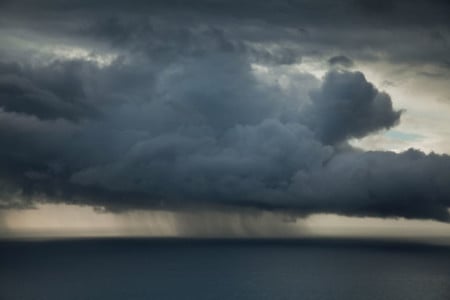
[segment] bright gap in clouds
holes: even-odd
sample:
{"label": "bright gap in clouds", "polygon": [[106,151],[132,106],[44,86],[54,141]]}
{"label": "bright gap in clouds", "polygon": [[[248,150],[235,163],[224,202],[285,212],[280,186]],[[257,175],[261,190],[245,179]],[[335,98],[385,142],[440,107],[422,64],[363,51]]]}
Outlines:
{"label": "bright gap in clouds", "polygon": [[369,80],[382,90],[386,91],[393,98],[395,106],[405,110],[400,122],[395,128],[367,136],[362,139],[355,139],[351,141],[352,145],[367,150],[375,150],[401,152],[411,148],[419,149],[427,153],[432,152],[450,154],[450,145],[447,140],[450,135],[450,124],[448,117],[450,113],[450,107],[448,103],[450,92],[450,87],[447,77],[433,76],[429,74],[439,74],[442,70],[427,66],[394,65],[381,62],[368,63],[360,62],[356,68],[362,71]]}
{"label": "bright gap in clouds", "polygon": [[[450,110],[448,103],[450,92],[450,86],[446,77],[433,77],[429,74],[438,74],[441,70],[428,66],[421,66],[393,65],[382,62],[357,62],[349,69],[363,72],[368,81],[373,83],[379,89],[386,92],[391,96],[396,107],[405,110],[400,123],[390,130],[383,130],[359,139],[355,138],[350,140],[351,145],[369,151],[391,151],[399,153],[410,148],[418,149],[427,153],[432,152],[450,154],[450,144],[446,141],[450,135],[450,123],[448,117]],[[295,83],[295,75],[302,74],[310,74],[321,80],[330,68],[325,60],[314,57],[304,57],[301,63],[288,66],[276,67],[256,64],[252,65],[254,73],[259,79],[268,84],[277,83],[281,89],[290,89]]]}
{"label": "bright gap in clouds", "polygon": [[[38,63],[42,63],[42,61],[63,61],[80,60],[93,63],[102,68],[111,65],[119,56],[111,50],[107,50],[100,46],[96,47],[92,45],[74,44],[67,44],[66,42],[50,37],[36,37],[35,35],[25,31],[20,30],[2,29],[0,27],[0,42],[2,45],[0,49],[12,52],[11,57],[18,55],[18,59],[22,59],[21,55],[25,53],[37,59]],[[15,49],[21,49],[21,52],[15,53]]]}

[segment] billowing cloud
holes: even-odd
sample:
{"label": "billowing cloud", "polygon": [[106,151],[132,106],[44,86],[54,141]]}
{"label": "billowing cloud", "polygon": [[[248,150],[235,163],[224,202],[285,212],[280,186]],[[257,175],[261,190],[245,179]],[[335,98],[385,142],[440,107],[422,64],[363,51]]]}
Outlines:
{"label": "billowing cloud", "polygon": [[[306,18],[306,21],[298,21],[291,12],[298,5],[312,6],[314,12],[322,7],[309,2],[263,5],[255,11],[248,8],[254,4],[246,1],[240,11],[244,15],[236,21],[222,11],[236,11],[235,5],[219,1],[216,5],[226,10],[219,10],[208,1],[197,1],[198,13],[181,4],[176,6],[156,2],[150,6],[155,9],[146,17],[147,4],[142,3],[141,9],[121,11],[113,2],[112,9],[90,14],[87,9],[91,4],[82,1],[63,13],[57,2],[49,1],[39,11],[47,18],[20,11],[21,4],[6,3],[0,38],[12,42],[1,49],[2,63],[0,64],[0,137],[3,142],[0,150],[0,205],[3,207],[26,207],[38,201],[99,205],[111,210],[142,209],[148,208],[195,209],[201,206],[215,209],[247,207],[252,209],[276,210],[298,215],[321,212],[380,217],[434,218],[441,221],[449,221],[450,192],[446,184],[450,180],[450,158],[447,155],[425,154],[413,149],[398,154],[389,152],[364,152],[353,148],[347,142],[353,138],[362,138],[400,123],[402,110],[394,108],[393,99],[368,81],[363,73],[331,69],[322,79],[297,68],[302,66],[302,55],[312,55],[327,65],[351,66],[346,52],[353,52],[353,43],[363,40],[365,47],[361,52],[348,54],[349,57],[368,60],[383,56],[376,33],[371,40],[365,40],[364,34],[378,27],[364,27],[361,32],[350,29],[344,18],[338,22],[341,30],[336,36],[333,28],[323,32],[317,29],[331,26],[325,19]],[[437,65],[443,56],[439,45],[434,56],[419,57],[413,46],[411,49],[388,47],[388,60],[400,60],[400,56],[416,64],[424,61]],[[387,16],[395,30],[411,32],[407,20],[397,23],[391,17],[400,13],[395,6],[378,6],[373,11]],[[371,4],[365,1],[351,18],[375,20],[366,10]],[[431,26],[440,26],[444,19],[425,18]],[[268,13],[279,10],[288,17],[280,20]],[[338,41],[344,33],[351,31],[349,43]],[[31,38],[26,43],[16,36],[16,30]]]}
{"label": "billowing cloud", "polygon": [[354,137],[361,138],[374,131],[382,129],[388,129],[396,124],[400,120],[401,111],[394,111],[391,99],[389,95],[378,91],[371,83],[367,82],[363,74],[359,72],[330,72],[325,76],[323,85],[320,89],[311,92],[312,103],[310,108],[305,110],[304,118],[322,141],[326,143],[335,143],[347,140],[349,138]]}

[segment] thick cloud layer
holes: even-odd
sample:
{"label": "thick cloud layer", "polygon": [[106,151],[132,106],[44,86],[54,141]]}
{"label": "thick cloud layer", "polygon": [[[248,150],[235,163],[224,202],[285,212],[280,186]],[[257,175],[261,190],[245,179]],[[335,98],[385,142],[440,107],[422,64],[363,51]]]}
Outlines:
{"label": "thick cloud layer", "polygon": [[95,108],[90,108],[88,104],[83,102],[84,96],[83,87],[78,74],[81,70],[81,64],[77,62],[66,63],[62,69],[60,63],[53,63],[37,70],[32,69],[25,69],[16,63],[0,63],[0,105],[5,111],[16,112],[35,115],[42,119],[51,119],[64,118],[70,120],[76,120],[84,116],[92,116],[95,112]]}
{"label": "thick cloud layer", "polygon": [[[225,15],[208,22],[218,11],[210,2],[199,1],[196,7],[204,7],[197,13],[180,4],[173,6],[178,18],[166,12],[170,5],[161,3],[148,19],[139,11],[88,11],[89,3],[79,2],[65,16],[55,1],[50,1],[37,14],[20,12],[21,4],[5,3],[10,18],[5,19],[0,37],[12,42],[11,33],[19,29],[30,36],[31,44],[43,45],[48,40],[59,41],[43,51],[17,43],[1,49],[0,80],[0,203],[1,207],[20,207],[43,201],[89,204],[113,210],[152,208],[180,209],[242,207],[283,211],[298,215],[319,212],[387,217],[430,218],[449,222],[450,192],[450,157],[413,150],[398,154],[389,152],[363,152],[348,146],[348,140],[391,128],[399,122],[403,111],[394,108],[391,97],[370,83],[361,72],[344,71],[334,67],[322,78],[286,68],[301,63],[301,56],[317,44],[335,43],[318,32],[318,40],[302,39],[304,43],[295,43],[293,37],[309,35],[309,31],[297,28],[293,34],[294,14],[284,22],[271,19],[264,5],[257,12],[243,9],[245,16],[232,22]],[[393,7],[362,2],[353,18],[372,18],[365,10],[390,14]],[[346,56],[326,56],[322,62],[347,67],[354,65]],[[218,1],[217,5],[234,11],[233,5]],[[434,26],[443,22],[438,18],[434,20],[425,19]],[[392,60],[405,50],[392,50]],[[437,64],[436,56],[420,58]],[[323,21],[311,21],[311,29]],[[400,31],[410,22],[401,21]],[[16,24],[11,16],[22,16]],[[49,26],[53,22],[62,26]]]}

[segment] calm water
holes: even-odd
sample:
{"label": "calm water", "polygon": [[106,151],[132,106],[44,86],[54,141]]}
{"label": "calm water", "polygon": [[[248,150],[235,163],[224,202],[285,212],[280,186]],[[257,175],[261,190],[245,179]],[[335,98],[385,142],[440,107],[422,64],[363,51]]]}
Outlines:
{"label": "calm water", "polygon": [[256,242],[164,240],[69,240],[63,241],[19,242],[0,242],[0,299],[23,300],[122,299],[396,299],[450,299],[450,248],[376,242],[328,241],[260,241]]}

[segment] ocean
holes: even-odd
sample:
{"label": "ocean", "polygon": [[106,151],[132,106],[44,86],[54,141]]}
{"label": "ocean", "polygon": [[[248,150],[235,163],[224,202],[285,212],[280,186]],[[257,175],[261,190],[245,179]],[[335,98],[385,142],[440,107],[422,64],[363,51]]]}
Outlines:
{"label": "ocean", "polygon": [[151,299],[344,299],[388,299],[450,300],[450,247],[390,241],[309,239],[297,240],[234,240],[144,239],[73,239],[69,240],[0,241],[0,300],[73,300],[96,299],[100,300]]}

